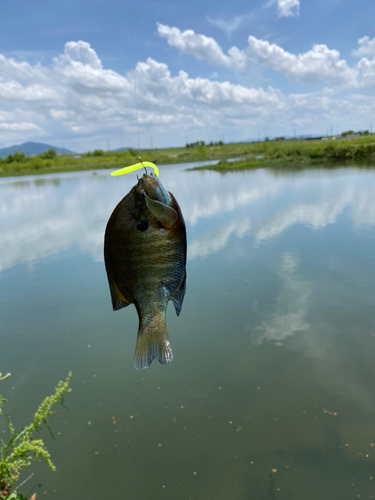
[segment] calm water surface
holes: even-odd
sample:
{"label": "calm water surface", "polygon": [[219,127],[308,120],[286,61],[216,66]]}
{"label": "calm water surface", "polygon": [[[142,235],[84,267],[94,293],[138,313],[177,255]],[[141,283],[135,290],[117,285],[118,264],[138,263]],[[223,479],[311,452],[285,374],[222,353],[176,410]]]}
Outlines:
{"label": "calm water surface", "polygon": [[[4,408],[17,426],[28,424],[38,404],[71,369],[73,390],[66,402],[71,411],[60,410],[50,421],[56,440],[43,433],[58,471],[54,473],[41,463],[32,468],[36,475],[20,490],[25,495],[37,490],[39,495],[58,500],[111,498],[185,500],[264,500],[337,500],[375,497],[375,316],[375,171],[356,168],[320,169],[295,172],[266,169],[221,174],[213,171],[185,171],[186,164],[161,167],[161,181],[177,198],[186,219],[189,245],[187,293],[181,316],[177,318],[170,304],[167,319],[175,361],[166,367],[154,362],[148,370],[138,372],[132,367],[138,321],[134,306],[113,314],[103,259],[104,227],[114,207],[135,183],[135,175],[111,178],[108,171],[0,179],[0,371],[13,373],[11,378],[1,383],[0,392],[10,400]],[[5,417],[0,423],[0,434],[6,428]]]}

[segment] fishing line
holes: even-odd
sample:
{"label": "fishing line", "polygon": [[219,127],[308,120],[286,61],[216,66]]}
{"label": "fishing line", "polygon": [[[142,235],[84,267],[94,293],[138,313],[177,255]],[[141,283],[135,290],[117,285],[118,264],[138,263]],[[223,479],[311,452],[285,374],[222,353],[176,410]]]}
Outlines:
{"label": "fishing line", "polygon": [[139,158],[140,162],[142,162],[140,152],[140,144],[139,127],[138,116],[137,97],[136,78],[136,67],[134,70],[134,86],[135,102],[136,120],[137,134],[138,140],[138,144]]}
{"label": "fishing line", "polygon": [[144,168],[148,176],[148,173],[146,167],[151,167],[154,171],[152,175],[159,177],[159,172],[158,168],[155,164],[148,161],[142,161],[140,151],[140,139],[139,128],[138,113],[137,98],[136,75],[136,68],[134,71],[134,89],[135,103],[136,121],[137,131],[139,159],[139,163],[117,170],[111,173],[111,176],[117,176],[125,174]]}

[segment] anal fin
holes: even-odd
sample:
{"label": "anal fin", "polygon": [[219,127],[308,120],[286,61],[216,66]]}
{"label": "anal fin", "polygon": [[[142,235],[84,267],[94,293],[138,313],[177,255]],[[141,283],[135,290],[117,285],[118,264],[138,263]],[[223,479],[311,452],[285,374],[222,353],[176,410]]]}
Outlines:
{"label": "anal fin", "polygon": [[181,283],[171,296],[171,299],[173,302],[177,316],[179,316],[181,311],[184,298],[186,291],[186,269],[182,278]]}

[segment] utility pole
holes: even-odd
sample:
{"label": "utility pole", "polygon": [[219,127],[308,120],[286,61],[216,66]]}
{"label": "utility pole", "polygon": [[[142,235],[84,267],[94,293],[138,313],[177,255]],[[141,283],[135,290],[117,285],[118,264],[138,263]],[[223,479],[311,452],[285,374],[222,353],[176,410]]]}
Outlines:
{"label": "utility pole", "polygon": [[260,142],[260,131],[258,131],[258,142]]}
{"label": "utility pole", "polygon": [[151,135],[150,139],[151,149],[153,149],[153,139]]}

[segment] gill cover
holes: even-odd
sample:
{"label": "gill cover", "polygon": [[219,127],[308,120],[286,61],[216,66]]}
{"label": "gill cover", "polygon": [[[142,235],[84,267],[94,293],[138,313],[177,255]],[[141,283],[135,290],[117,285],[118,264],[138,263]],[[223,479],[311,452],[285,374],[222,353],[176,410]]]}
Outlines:
{"label": "gill cover", "polygon": [[177,212],[171,207],[163,203],[156,200],[151,199],[146,193],[145,196],[146,203],[148,208],[151,212],[161,224],[168,228],[173,226],[176,222],[178,218]]}

